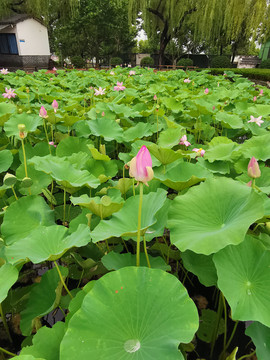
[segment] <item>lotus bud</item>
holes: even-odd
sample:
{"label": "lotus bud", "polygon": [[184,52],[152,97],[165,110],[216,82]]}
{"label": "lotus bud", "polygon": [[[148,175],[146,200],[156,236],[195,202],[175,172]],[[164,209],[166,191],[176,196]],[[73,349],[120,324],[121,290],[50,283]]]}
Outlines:
{"label": "lotus bud", "polygon": [[258,163],[254,157],[252,157],[248,165],[248,176],[255,179],[261,176],[261,172]]}
{"label": "lotus bud", "polygon": [[157,99],[157,95],[155,94],[153,98],[156,102]]}
{"label": "lotus bud", "polygon": [[41,106],[39,113],[39,116],[45,119],[46,118],[48,117],[46,109],[45,110],[44,106]]}
{"label": "lotus bud", "polygon": [[106,155],[106,148],[105,144],[100,144],[100,148],[99,149],[101,154]]}
{"label": "lotus bud", "polygon": [[53,100],[52,104],[52,108],[53,107],[55,114],[57,110],[59,105],[58,106],[58,102],[55,100]]}
{"label": "lotus bud", "polygon": [[142,182],[148,186],[147,182],[153,179],[154,175],[154,173],[152,167],[152,161],[151,156],[146,146],[142,146],[138,153],[129,163],[129,174],[132,178],[133,176],[137,181]]}
{"label": "lotus bud", "polygon": [[18,124],[18,128],[20,132],[24,132],[25,130],[25,124]]}
{"label": "lotus bud", "polygon": [[208,94],[209,93],[209,89],[207,87],[204,91],[205,94]]}

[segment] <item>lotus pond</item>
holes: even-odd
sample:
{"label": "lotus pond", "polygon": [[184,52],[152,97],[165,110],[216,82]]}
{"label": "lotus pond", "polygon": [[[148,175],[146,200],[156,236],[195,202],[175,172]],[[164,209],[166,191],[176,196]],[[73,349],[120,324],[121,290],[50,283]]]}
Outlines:
{"label": "lotus pond", "polygon": [[230,72],[220,76],[209,75],[207,71],[187,73],[183,71],[155,72],[151,69],[123,69],[119,67],[108,71],[39,71],[29,75],[22,71],[0,74],[0,112],[1,138],[0,166],[1,178],[0,196],[1,212],[0,270],[0,359],[37,360],[71,360],[75,359],[112,360],[187,360],[211,359],[228,360],[253,359],[266,360],[270,358],[270,138],[270,105],[269,90]]}

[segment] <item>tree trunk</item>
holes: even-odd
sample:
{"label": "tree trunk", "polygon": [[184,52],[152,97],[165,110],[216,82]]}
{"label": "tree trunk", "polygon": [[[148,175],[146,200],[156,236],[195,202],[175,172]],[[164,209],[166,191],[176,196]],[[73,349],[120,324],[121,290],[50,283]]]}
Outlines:
{"label": "tree trunk", "polygon": [[164,27],[164,28],[161,34],[160,41],[159,58],[159,66],[162,65],[164,65],[164,58],[165,50],[171,38],[170,34],[168,37],[168,25],[167,20]]}

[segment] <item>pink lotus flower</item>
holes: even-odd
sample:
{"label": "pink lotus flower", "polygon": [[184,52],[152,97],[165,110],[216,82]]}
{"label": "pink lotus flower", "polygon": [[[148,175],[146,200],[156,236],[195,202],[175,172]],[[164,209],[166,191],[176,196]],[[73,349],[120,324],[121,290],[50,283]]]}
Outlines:
{"label": "pink lotus flower", "polygon": [[45,110],[44,106],[41,106],[39,113],[39,116],[45,119],[46,118],[48,117],[46,109]]}
{"label": "pink lotus flower", "polygon": [[127,87],[123,86],[123,82],[117,82],[117,86],[114,86],[114,91],[122,91]]}
{"label": "pink lotus flower", "polygon": [[255,95],[253,98],[253,102],[256,102],[257,98]]}
{"label": "pink lotus flower", "polygon": [[94,94],[95,96],[104,95],[105,93],[105,87],[103,90],[102,87],[99,87],[98,91],[97,89],[94,89],[95,93]]}
{"label": "pink lotus flower", "polygon": [[180,140],[179,144],[181,145],[185,145],[187,147],[191,145],[187,140],[187,136],[185,135],[184,134]]}
{"label": "pink lotus flower", "polygon": [[133,70],[132,70],[130,71],[129,72],[130,77],[131,76],[136,74],[137,73]]}
{"label": "pink lotus flower", "polygon": [[105,116],[105,112],[103,110],[102,115],[103,118]]}
{"label": "pink lotus flower", "polygon": [[208,94],[209,93],[209,89],[207,87],[204,91],[205,94]]}
{"label": "pink lotus flower", "polygon": [[130,168],[129,171],[129,175],[139,182],[142,182],[148,186],[147,182],[153,179],[154,175],[152,167],[152,161],[151,156],[146,146],[142,146],[138,153],[137,154],[128,164]]}
{"label": "pink lotus flower", "polygon": [[153,98],[154,101],[158,100],[157,99],[157,95],[155,94]]}
{"label": "pink lotus flower", "polygon": [[57,110],[59,105],[58,106],[58,102],[55,100],[53,100],[52,104],[52,108],[53,107],[55,114]]}
{"label": "pink lotus flower", "polygon": [[0,71],[1,74],[4,75],[8,74],[9,73],[8,69],[2,68]]}
{"label": "pink lotus flower", "polygon": [[248,170],[247,172],[249,177],[253,178],[257,178],[261,176],[261,172],[258,163],[254,157],[252,157],[248,165]]}
{"label": "pink lotus flower", "polygon": [[263,124],[264,122],[265,121],[261,120],[262,116],[260,116],[257,118],[255,118],[255,117],[251,115],[250,118],[252,119],[247,122],[249,123],[254,122],[259,126],[261,126],[262,122]]}
{"label": "pink lotus flower", "polygon": [[56,149],[57,145],[55,145],[53,141],[50,141],[49,144],[50,145],[55,147]]}
{"label": "pink lotus flower", "polygon": [[190,83],[192,81],[188,78],[186,79],[184,79],[184,83]]}
{"label": "pink lotus flower", "polygon": [[262,96],[263,94],[263,89],[261,89],[259,93],[259,96]]}
{"label": "pink lotus flower", "polygon": [[197,149],[199,148],[195,148],[191,150],[197,153],[197,156],[199,156],[203,157],[205,153],[205,152],[206,151],[201,148]]}
{"label": "pink lotus flower", "polygon": [[212,110],[213,108],[213,112],[215,110],[215,106],[213,106]]}
{"label": "pink lotus flower", "polygon": [[5,88],[5,93],[2,94],[3,97],[6,98],[10,99],[12,96],[14,99],[17,94],[14,92],[15,90],[10,88],[10,89]]}
{"label": "pink lotus flower", "polygon": [[55,67],[52,68],[53,71],[57,71],[57,68]]}

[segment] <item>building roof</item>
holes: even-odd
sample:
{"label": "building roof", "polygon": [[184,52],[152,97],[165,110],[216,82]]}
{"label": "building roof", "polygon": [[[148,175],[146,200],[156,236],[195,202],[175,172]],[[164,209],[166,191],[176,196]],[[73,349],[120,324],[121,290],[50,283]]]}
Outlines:
{"label": "building roof", "polygon": [[8,18],[1,19],[0,21],[0,25],[4,25],[8,26],[11,25],[15,25],[18,23],[23,21],[27,19],[31,19],[31,18],[39,22],[43,25],[44,25],[41,20],[33,16],[26,14],[16,14]]}

